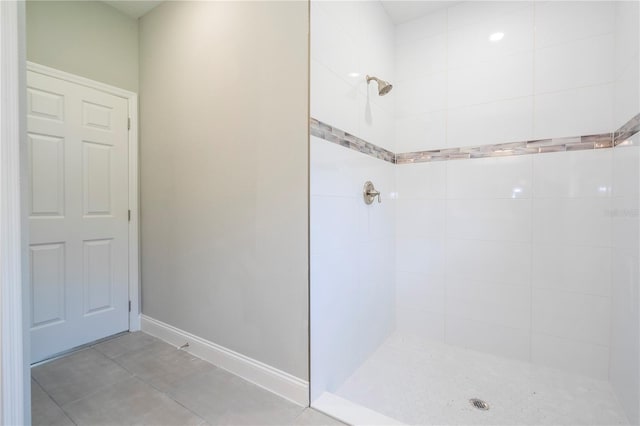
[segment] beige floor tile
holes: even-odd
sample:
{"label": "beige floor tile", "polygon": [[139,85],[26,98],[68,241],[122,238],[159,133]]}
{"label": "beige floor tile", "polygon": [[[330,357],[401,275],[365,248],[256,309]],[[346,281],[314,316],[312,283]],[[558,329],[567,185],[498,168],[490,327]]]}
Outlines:
{"label": "beige floor tile", "polygon": [[34,380],[31,380],[31,394],[32,416],[32,426],[72,426],[74,424],[64,412],[46,393]]}
{"label": "beige floor tile", "polygon": [[113,360],[131,373],[163,392],[168,391],[177,382],[194,374],[201,374],[215,367],[211,364],[163,342],[155,342],[141,349],[117,357]]}
{"label": "beige floor tile", "polygon": [[143,425],[171,426],[176,425],[202,425],[203,420],[162,393],[154,389],[137,378],[130,379],[108,386],[91,395],[64,406],[65,410],[78,425]]}
{"label": "beige floor tile", "polygon": [[122,381],[132,376],[127,371],[105,356],[94,349],[88,348],[59,359],[43,364],[32,369],[32,376],[51,397],[60,406],[86,396],[108,385]]}
{"label": "beige floor tile", "polygon": [[173,389],[169,393],[174,399],[203,418],[211,425],[291,425],[304,409],[292,403],[223,370],[215,369],[182,381]]}
{"label": "beige floor tile", "polygon": [[97,350],[106,356],[112,359],[122,355],[142,349],[154,343],[161,342],[159,339],[139,331],[140,332],[127,333],[115,338],[107,340],[93,346]]}

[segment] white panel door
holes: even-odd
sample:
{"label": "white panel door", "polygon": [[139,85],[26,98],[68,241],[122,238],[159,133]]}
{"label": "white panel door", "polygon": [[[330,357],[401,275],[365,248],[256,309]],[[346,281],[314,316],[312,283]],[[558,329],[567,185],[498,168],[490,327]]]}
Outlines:
{"label": "white panel door", "polygon": [[29,205],[30,245],[31,361],[36,362],[61,352],[128,329],[128,100],[73,83],[28,71],[27,82],[28,149],[30,174]]}

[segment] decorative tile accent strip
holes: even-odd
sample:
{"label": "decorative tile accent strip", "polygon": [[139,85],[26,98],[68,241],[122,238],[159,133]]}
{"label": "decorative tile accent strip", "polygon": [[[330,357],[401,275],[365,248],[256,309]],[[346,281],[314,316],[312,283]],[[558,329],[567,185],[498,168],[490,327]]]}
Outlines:
{"label": "decorative tile accent strip", "polygon": [[325,140],[382,160],[394,163],[396,155],[392,152],[345,132],[313,118],[310,118],[310,134]]}
{"label": "decorative tile accent strip", "polygon": [[311,134],[323,139],[392,163],[403,164],[464,159],[522,155],[542,153],[600,149],[634,145],[631,137],[640,131],[640,114],[637,114],[615,132],[592,135],[546,139],[466,147],[403,153],[396,154],[365,141],[313,118],[310,119]]}
{"label": "decorative tile accent strip", "polygon": [[422,162],[477,158],[512,156],[540,153],[611,148],[613,144],[611,133],[597,135],[537,140],[468,147],[405,153],[396,154],[396,163],[400,164]]}
{"label": "decorative tile accent strip", "polygon": [[614,142],[615,146],[626,146],[633,145],[633,143],[630,139],[631,137],[640,131],[640,112],[621,127],[614,133]]}

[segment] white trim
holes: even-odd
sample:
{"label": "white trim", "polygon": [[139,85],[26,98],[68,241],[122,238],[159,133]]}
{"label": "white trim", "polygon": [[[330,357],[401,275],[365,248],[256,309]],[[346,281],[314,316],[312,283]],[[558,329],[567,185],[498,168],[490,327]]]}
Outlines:
{"label": "white trim", "polygon": [[129,208],[131,212],[131,219],[129,223],[129,299],[131,303],[131,311],[129,315],[129,330],[134,331],[140,330],[140,286],[139,263],[139,197],[138,156],[138,97],[136,93],[82,77],[32,62],[27,62],[27,70],[98,90],[127,100],[131,127],[128,134],[129,158]]}
{"label": "white trim", "polygon": [[309,405],[309,382],[256,360],[209,341],[142,314],[142,330],[175,346],[181,346],[188,342],[187,351],[207,361],[240,377],[299,405],[305,407]]}
{"label": "white trim", "polygon": [[136,96],[137,95],[133,92],[83,77],[33,62],[27,61],[27,70],[63,80],[88,87],[97,90],[116,96],[128,99]]}
{"label": "white trim", "polygon": [[312,403],[313,408],[350,425],[356,426],[360,425],[364,426],[383,425],[406,425],[401,422],[360,405],[328,392],[325,392]]}
{"label": "white trim", "polygon": [[0,1],[0,347],[0,423],[4,425],[20,425],[25,423],[25,389],[23,336],[22,287],[21,201],[20,180],[21,110],[22,89],[20,75],[22,69],[20,49],[19,1]]}

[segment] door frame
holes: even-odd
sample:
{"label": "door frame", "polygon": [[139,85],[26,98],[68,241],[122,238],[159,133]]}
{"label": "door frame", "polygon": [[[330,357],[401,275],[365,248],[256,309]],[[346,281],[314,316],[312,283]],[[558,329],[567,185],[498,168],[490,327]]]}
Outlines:
{"label": "door frame", "polygon": [[138,143],[138,97],[136,93],[46,66],[32,62],[26,61],[26,70],[83,86],[125,99],[128,105],[130,124],[128,135],[128,202],[131,213],[128,229],[128,245],[129,249],[128,266],[128,291],[131,308],[129,314],[129,331],[140,331],[140,292],[139,243],[139,191],[138,156],[139,152]]}
{"label": "door frame", "polygon": [[25,92],[25,12],[24,1],[0,1],[0,424],[17,425],[30,423],[30,384],[28,363],[29,337],[24,332],[28,306],[24,297],[24,248],[26,239],[23,218],[21,180],[25,177],[21,151],[25,134]]}

